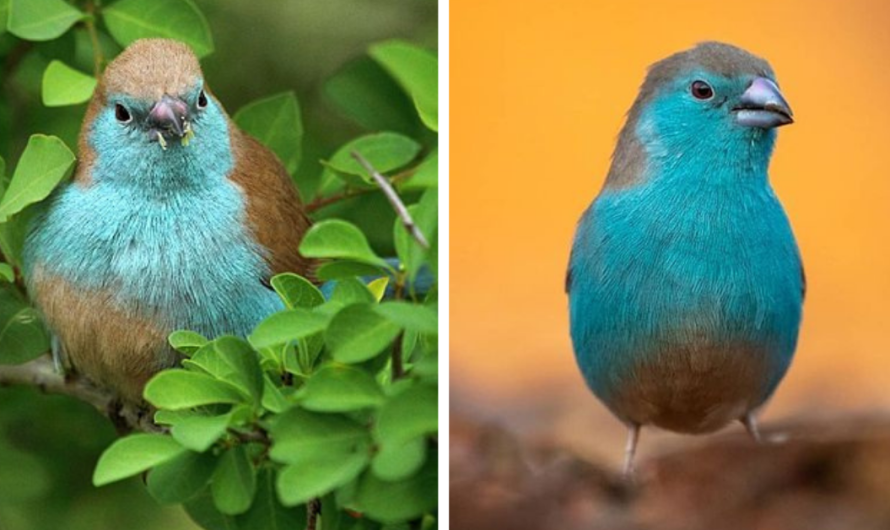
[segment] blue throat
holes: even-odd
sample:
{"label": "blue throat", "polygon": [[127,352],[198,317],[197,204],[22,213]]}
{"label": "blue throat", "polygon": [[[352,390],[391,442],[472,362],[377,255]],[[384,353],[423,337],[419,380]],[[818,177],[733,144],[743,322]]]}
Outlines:
{"label": "blue throat", "polygon": [[768,351],[769,363],[762,400],[772,393],[789,366],[795,347],[801,316],[802,292],[801,263],[788,219],[768,183],[767,168],[776,133],[771,130],[730,130],[689,141],[690,124],[670,118],[671,108],[655,106],[656,111],[642,114],[636,133],[646,151],[646,169],[638,184],[623,189],[604,189],[583,216],[578,227],[571,260],[572,282],[570,293],[571,333],[579,366],[593,392],[607,401],[618,385],[626,384],[627,370],[642,358],[659,355],[668,345],[700,340],[713,344],[730,343],[756,344]]}
{"label": "blue throat", "polygon": [[241,190],[227,178],[234,165],[229,139],[228,124],[221,110],[213,103],[193,124],[196,136],[187,147],[173,139],[164,151],[159,143],[139,131],[125,131],[129,138],[122,138],[122,130],[110,112],[100,113],[88,134],[96,156],[88,184],[69,184],[59,189],[51,199],[51,204],[32,227],[24,259],[28,275],[36,266],[82,290],[102,290],[115,293],[117,308],[171,330],[185,328],[210,336],[226,333],[245,335],[263,318],[283,307],[277,296],[261,283],[269,271],[263,256],[264,250],[253,241],[246,226],[245,199]]}

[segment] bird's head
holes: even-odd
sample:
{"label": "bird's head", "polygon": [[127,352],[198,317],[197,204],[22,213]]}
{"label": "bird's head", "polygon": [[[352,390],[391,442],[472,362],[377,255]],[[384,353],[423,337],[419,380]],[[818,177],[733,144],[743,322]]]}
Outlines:
{"label": "bird's head", "polygon": [[707,42],[668,57],[652,65],[630,112],[616,151],[616,162],[634,162],[642,158],[669,161],[689,160],[689,156],[697,155],[700,160],[723,164],[739,163],[765,170],[775,139],[775,128],[792,123],[792,112],[778,86],[772,69],[766,61],[732,45],[714,42]]}
{"label": "bird's head", "polygon": [[222,107],[208,91],[196,56],[185,44],[165,39],[146,39],[134,42],[108,65],[90,103],[81,133],[80,146],[82,157],[95,158],[97,171],[92,172],[91,178],[130,179],[161,169],[176,168],[175,176],[187,175],[192,167],[215,162],[228,151],[229,142],[228,119]]}

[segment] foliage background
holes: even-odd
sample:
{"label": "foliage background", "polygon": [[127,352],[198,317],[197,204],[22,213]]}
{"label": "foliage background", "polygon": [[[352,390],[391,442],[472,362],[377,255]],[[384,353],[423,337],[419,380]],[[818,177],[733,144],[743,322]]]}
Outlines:
{"label": "foliage background", "polygon": [[[317,187],[323,167],[315,161],[328,157],[345,141],[373,130],[388,129],[408,134],[429,145],[436,140],[412,115],[400,111],[412,108],[406,97],[393,96],[395,112],[357,122],[336,110],[324,82],[350,62],[364,59],[369,44],[396,37],[434,49],[437,41],[436,3],[432,1],[398,0],[329,0],[321,3],[308,0],[272,0],[260,2],[197,0],[196,4],[207,17],[216,51],[201,62],[209,84],[230,115],[253,99],[294,89],[300,102],[304,126],[303,163],[295,179],[308,199]],[[99,453],[116,438],[111,425],[88,406],[64,397],[43,395],[33,388],[4,388],[0,390],[0,530],[56,528],[192,528],[196,527],[177,507],[162,507],[149,497],[141,483],[134,479],[95,489],[89,481]],[[70,54],[74,44],[70,34],[56,40],[24,47],[8,33],[0,37],[1,92],[0,101],[0,155],[6,160],[9,174],[31,133],[55,134],[73,148],[85,106],[46,108],[40,101],[41,77],[49,59]],[[325,209],[319,215],[343,217],[356,221],[364,230],[379,255],[393,255],[392,240],[393,216],[380,220],[380,212],[390,212],[378,194],[369,194]],[[73,32],[84,32],[81,24]]]}

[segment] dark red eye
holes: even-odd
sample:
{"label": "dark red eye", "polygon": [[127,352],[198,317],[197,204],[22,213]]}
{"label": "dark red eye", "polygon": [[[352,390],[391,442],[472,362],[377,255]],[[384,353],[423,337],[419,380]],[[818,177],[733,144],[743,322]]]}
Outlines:
{"label": "dark red eye", "polygon": [[696,80],[691,85],[690,89],[693,96],[698,99],[705,100],[712,98],[714,94],[712,87],[704,81]]}
{"label": "dark red eye", "polygon": [[128,123],[132,118],[128,110],[124,106],[120,104],[115,104],[115,116],[118,121],[124,123]]}

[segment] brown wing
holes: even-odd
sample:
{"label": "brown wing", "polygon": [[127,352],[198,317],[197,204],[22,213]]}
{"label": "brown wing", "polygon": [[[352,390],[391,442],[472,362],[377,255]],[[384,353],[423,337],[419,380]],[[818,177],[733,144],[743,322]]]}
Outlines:
{"label": "brown wing", "polygon": [[303,205],[285,168],[273,152],[239,129],[234,124],[230,124],[231,141],[236,166],[229,178],[243,189],[247,198],[247,219],[256,239],[268,252],[266,258],[273,275],[284,272],[294,272],[311,279],[314,275],[315,261],[301,256],[298,251],[300,241],[311,224],[303,209]]}

